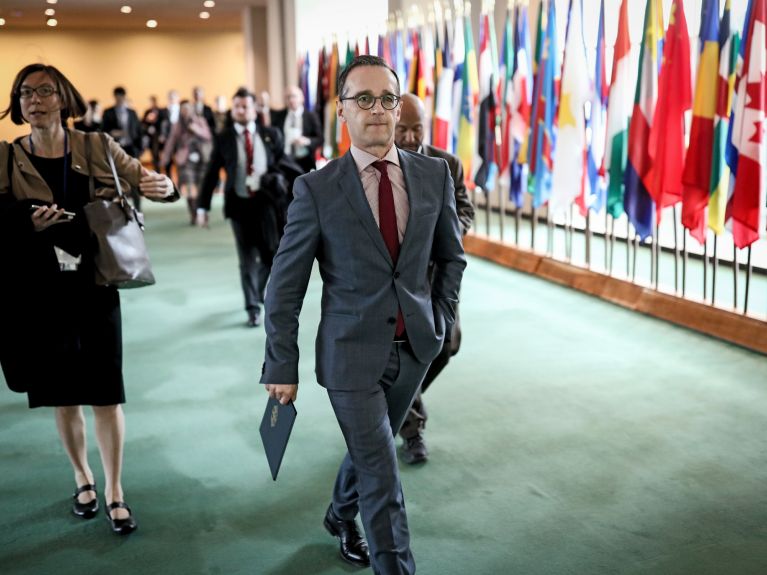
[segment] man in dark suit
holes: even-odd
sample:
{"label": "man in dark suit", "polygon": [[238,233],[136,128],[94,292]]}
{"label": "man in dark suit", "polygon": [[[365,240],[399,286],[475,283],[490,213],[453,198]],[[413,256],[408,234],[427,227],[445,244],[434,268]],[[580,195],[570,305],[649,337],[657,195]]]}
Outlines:
{"label": "man in dark suit", "polygon": [[231,222],[238,253],[241,281],[248,316],[247,325],[254,328],[262,323],[261,312],[273,257],[271,250],[276,249],[274,238],[282,233],[272,218],[267,217],[271,212],[271,190],[266,190],[266,183],[275,181],[273,171],[283,154],[281,137],[276,130],[256,124],[255,96],[246,89],[241,87],[232,98],[232,124],[215,137],[213,149],[198,199],[197,224],[206,228],[213,192],[218,183],[221,168],[225,168],[226,178],[224,193],[224,215]]}
{"label": "man in dark suit", "polygon": [[[474,217],[474,208],[468,196],[464,181],[464,172],[460,159],[452,154],[423,142],[425,132],[428,128],[425,122],[425,111],[423,103],[416,95],[408,93],[402,96],[400,117],[395,130],[395,142],[398,148],[432,157],[441,158],[447,161],[454,184],[457,214],[461,225],[462,236],[466,234],[470,228]],[[461,337],[460,326],[456,307],[456,319],[450,340],[445,342],[442,350],[432,363],[399,433],[404,441],[402,453],[403,459],[406,463],[413,464],[425,462],[429,455],[423,436],[428,415],[421,396],[447,364],[451,356],[457,352]]]}
{"label": "man in dark suit", "polygon": [[204,118],[209,127],[212,135],[216,133],[216,120],[212,108],[204,103],[204,91],[202,87],[196,86],[193,89],[193,103],[195,111],[197,115]]}
{"label": "man in dark suit", "polygon": [[[347,124],[353,146],[345,156],[296,180],[285,233],[276,256],[266,303],[266,350],[261,380],[270,395],[285,404],[296,399],[298,378],[298,319],[315,259],[323,281],[321,319],[316,342],[316,379],[327,391],[348,449],[337,476],[332,498],[324,519],[325,528],[339,539],[342,558],[359,566],[372,565],[375,574],[410,574],[415,572],[394,439],[429,365],[442,348],[445,335],[451,333],[460,282],[466,263],[463,251],[452,180],[446,161],[398,150],[394,145],[394,129],[399,116],[399,81],[395,72],[376,56],[358,56],[344,70],[338,78],[338,120]],[[354,518],[359,511],[370,548],[358,530]],[[436,266],[433,281],[429,282],[428,269],[432,260]]]}
{"label": "man in dark suit", "polygon": [[[139,158],[143,150],[142,141],[142,131],[141,124],[135,110],[128,107],[126,99],[126,90],[121,86],[116,86],[113,91],[115,106],[109,108],[104,111],[101,130],[112,136],[129,155],[135,158]],[[140,209],[141,196],[138,190],[131,189],[131,197],[136,209]]]}
{"label": "man in dark suit", "polygon": [[302,168],[305,174],[316,168],[315,153],[322,147],[324,140],[321,124],[318,115],[304,108],[304,98],[303,93],[296,85],[286,88],[286,109],[271,112],[271,125],[281,130],[283,137],[285,154],[291,156]]}

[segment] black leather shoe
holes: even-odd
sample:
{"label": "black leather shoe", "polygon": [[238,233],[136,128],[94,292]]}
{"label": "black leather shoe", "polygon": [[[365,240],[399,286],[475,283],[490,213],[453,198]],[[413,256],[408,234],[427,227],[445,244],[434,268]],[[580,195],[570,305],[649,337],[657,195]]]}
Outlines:
{"label": "black leather shoe", "polygon": [[248,312],[248,316],[247,327],[259,327],[262,323],[262,319],[260,310],[254,310]]}
{"label": "black leather shoe", "polygon": [[[126,535],[131,533],[137,529],[137,524],[134,518],[133,518],[131,509],[123,502],[113,502],[106,507],[106,514],[111,526],[113,532],[120,535]],[[129,513],[129,517],[122,519],[114,519],[111,514],[111,511],[118,508],[126,509]]]}
{"label": "black leather shoe", "polygon": [[420,433],[415,436],[406,440],[402,450],[402,457],[405,463],[412,465],[426,462],[428,458],[428,450],[424,441],[423,437]]}
{"label": "black leather shoe", "polygon": [[96,488],[95,484],[86,484],[77,488],[73,496],[73,502],[72,511],[75,515],[84,519],[88,519],[92,518],[97,514],[99,507],[97,494],[90,502],[82,503],[78,500],[78,496],[82,493],[89,491],[96,493]]}
{"label": "black leather shoe", "polygon": [[369,553],[367,543],[360,533],[354,520],[349,521],[340,519],[333,512],[331,503],[324,519],[324,525],[327,531],[332,535],[338,538],[340,545],[340,553],[343,559],[352,564],[358,566],[366,567],[370,565]]}

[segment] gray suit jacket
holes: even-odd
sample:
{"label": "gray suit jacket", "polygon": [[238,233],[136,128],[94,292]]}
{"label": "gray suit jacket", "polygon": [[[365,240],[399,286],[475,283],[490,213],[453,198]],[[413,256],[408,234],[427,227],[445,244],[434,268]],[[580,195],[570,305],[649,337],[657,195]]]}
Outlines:
{"label": "gray suit jacket", "polygon": [[[411,347],[419,362],[430,363],[441,349],[445,335],[451,332],[462,274],[466,266],[452,180],[446,161],[398,150],[410,204],[410,216],[395,268],[365,196],[355,163],[350,152],[319,170],[298,178],[295,183],[285,233],[275,258],[265,304],[266,349],[261,383],[297,384],[299,351],[297,346],[298,320],[314,259],[318,261],[323,284],[320,324],[316,340],[316,373],[319,384],[331,389],[357,389],[375,385],[384,372],[393,341],[398,305],[402,311]],[[432,259],[436,265],[434,280],[429,282],[428,271]]]}

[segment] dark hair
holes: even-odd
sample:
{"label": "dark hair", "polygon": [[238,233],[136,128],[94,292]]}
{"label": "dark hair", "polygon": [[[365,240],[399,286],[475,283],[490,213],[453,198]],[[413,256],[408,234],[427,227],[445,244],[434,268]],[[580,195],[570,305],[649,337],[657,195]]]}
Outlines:
{"label": "dark hair", "polygon": [[98,104],[99,103],[98,100],[94,99],[92,99],[88,101],[88,107],[91,108],[95,108]]}
{"label": "dark hair", "polygon": [[245,87],[239,87],[233,96],[233,98],[251,98],[255,103],[256,99],[255,94],[251,92]]}
{"label": "dark hair", "polygon": [[336,93],[339,98],[344,96],[343,91],[345,87],[347,77],[350,71],[355,68],[361,66],[377,66],[385,68],[390,71],[394,77],[397,84],[397,91],[399,96],[400,86],[399,79],[396,72],[380,57],[369,55],[361,55],[354,58],[347,66],[343,68],[337,79]]}
{"label": "dark hair", "polygon": [[121,86],[118,86],[114,88],[113,93],[114,96],[126,96],[126,92],[125,88]]}
{"label": "dark hair", "polygon": [[43,72],[50,76],[56,85],[61,106],[60,112],[62,121],[72,118],[78,118],[84,115],[87,109],[84,99],[73,85],[55,66],[38,63],[28,65],[18,72],[12,84],[10,95],[10,102],[8,106],[0,115],[0,120],[10,115],[13,123],[22,126],[25,122],[21,111],[20,98],[20,88],[26,78],[31,74],[38,72]]}

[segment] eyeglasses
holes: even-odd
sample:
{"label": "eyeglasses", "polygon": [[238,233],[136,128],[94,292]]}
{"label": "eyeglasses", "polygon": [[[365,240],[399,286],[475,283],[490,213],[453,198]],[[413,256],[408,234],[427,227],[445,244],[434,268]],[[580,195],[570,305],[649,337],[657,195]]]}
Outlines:
{"label": "eyeglasses", "polygon": [[351,100],[355,100],[359,108],[366,110],[372,109],[374,107],[377,100],[381,100],[382,107],[386,110],[392,110],[397,107],[401,99],[399,96],[392,94],[386,94],[380,97],[376,97],[370,94],[359,94],[359,95],[351,97],[340,98],[340,101]]}
{"label": "eyeglasses", "polygon": [[24,99],[30,99],[35,92],[40,98],[47,98],[58,92],[54,87],[46,84],[34,88],[26,86],[19,89],[19,96]]}

